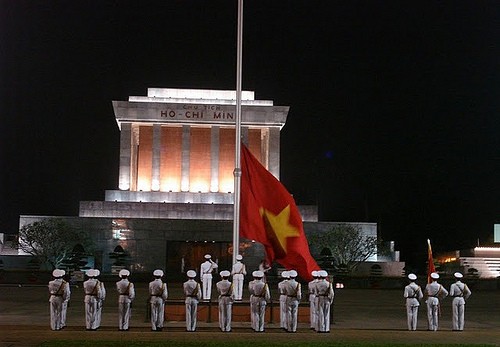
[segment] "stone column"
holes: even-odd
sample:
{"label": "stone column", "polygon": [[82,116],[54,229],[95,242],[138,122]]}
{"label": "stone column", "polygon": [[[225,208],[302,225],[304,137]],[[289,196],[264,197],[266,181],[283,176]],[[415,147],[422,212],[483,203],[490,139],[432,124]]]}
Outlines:
{"label": "stone column", "polygon": [[181,191],[189,191],[189,187],[190,179],[189,181],[190,165],[190,125],[183,125],[182,130],[182,147],[181,170]]}
{"label": "stone column", "polygon": [[248,129],[249,131],[248,127],[242,126],[241,129],[241,139],[242,143],[248,146]]}
{"label": "stone column", "polygon": [[161,150],[160,146],[161,146],[161,124],[153,124],[152,157],[152,166],[151,189],[153,191],[158,191],[160,188],[160,168]]}
{"label": "stone column", "polygon": [[212,126],[211,129],[211,154],[210,152],[211,158],[211,177],[210,192],[219,192],[219,152],[220,144],[219,140],[220,136],[220,126]]}
{"label": "stone column", "polygon": [[131,129],[131,147],[130,170],[130,191],[137,191],[138,177],[138,156],[139,140],[140,136],[139,134],[140,130],[138,124],[132,124]]}
{"label": "stone column", "polygon": [[268,170],[279,180],[280,170],[280,129],[277,127],[269,127],[269,145]]}
{"label": "stone column", "polygon": [[121,123],[120,140],[120,151],[119,174],[119,190],[130,190],[131,170],[131,142],[132,138],[131,123]]}

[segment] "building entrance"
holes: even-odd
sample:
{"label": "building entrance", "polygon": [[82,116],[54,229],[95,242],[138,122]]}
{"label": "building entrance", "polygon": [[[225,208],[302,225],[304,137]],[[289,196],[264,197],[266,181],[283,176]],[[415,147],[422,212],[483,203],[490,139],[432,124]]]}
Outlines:
{"label": "building entrance", "polygon": [[185,280],[187,270],[195,270],[199,278],[200,264],[205,261],[204,254],[210,254],[213,260],[219,265],[218,269],[214,271],[214,275],[223,270],[231,270],[232,258],[232,244],[227,242],[195,242],[167,241],[167,253],[166,276],[171,280],[179,279],[179,281]]}

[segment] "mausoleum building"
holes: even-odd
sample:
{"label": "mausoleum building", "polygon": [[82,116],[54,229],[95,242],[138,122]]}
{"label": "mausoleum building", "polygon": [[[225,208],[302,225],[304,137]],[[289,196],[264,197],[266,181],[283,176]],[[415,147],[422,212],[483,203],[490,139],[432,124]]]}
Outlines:
{"label": "mausoleum building", "polygon": [[[236,91],[214,90],[149,88],[146,96],[130,96],[128,101],[113,101],[114,115],[120,131],[120,154],[118,188],[106,191],[104,201],[81,201],[79,217],[61,217],[74,227],[89,231],[96,243],[95,265],[104,273],[114,272],[113,257],[108,256],[118,247],[127,254],[128,268],[135,272],[149,272],[157,268],[165,269],[167,276],[198,268],[204,254],[209,253],[218,261],[220,270],[230,269],[232,257],[232,241],[234,184]],[[254,92],[245,90],[242,94],[241,129],[242,140],[262,164],[278,179],[280,171],[280,133],[286,123],[289,106],[276,106],[272,100],[256,100]],[[318,222],[317,206],[299,206],[306,233],[320,232],[331,228],[335,222]],[[241,240],[240,249],[251,271],[264,256],[263,248],[249,240]],[[377,236],[376,223],[357,223],[367,236]],[[48,217],[44,216],[20,216],[20,226]]]}

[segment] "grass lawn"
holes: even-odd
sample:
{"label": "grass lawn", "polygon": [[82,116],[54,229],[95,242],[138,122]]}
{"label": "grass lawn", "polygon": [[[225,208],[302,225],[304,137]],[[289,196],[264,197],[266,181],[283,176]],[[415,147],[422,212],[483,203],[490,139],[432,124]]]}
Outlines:
{"label": "grass lawn", "polygon": [[[356,347],[397,347],[420,346],[436,346],[443,347],[452,346],[456,347],[460,346],[464,346],[484,347],[493,345],[477,344],[472,345],[464,344],[389,344],[385,343],[381,344],[373,343],[337,343],[333,341],[329,342],[320,342],[316,341],[306,342],[297,342],[293,341],[285,342],[270,342],[248,341],[231,342],[209,341],[186,341],[166,340],[161,342],[149,341],[130,341],[126,343],[127,347],[189,347],[196,346],[219,347],[276,347],[280,346],[295,347]],[[84,347],[123,347],[124,341],[61,341],[50,341],[42,343],[40,347],[65,347],[69,346]]]}

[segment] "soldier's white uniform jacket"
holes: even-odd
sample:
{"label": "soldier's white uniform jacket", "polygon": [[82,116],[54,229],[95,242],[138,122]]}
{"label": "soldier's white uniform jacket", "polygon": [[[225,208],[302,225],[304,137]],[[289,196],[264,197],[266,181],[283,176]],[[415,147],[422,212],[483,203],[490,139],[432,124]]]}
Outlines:
{"label": "soldier's white uniform jacket", "polygon": [[412,282],[406,286],[404,292],[404,298],[406,298],[406,302],[407,306],[418,306],[420,305],[419,300],[423,299],[423,294],[420,286],[415,283],[416,282]]}
{"label": "soldier's white uniform jacket", "polygon": [[70,295],[71,293],[69,284],[64,280],[62,278],[58,278],[51,281],[50,281],[48,286],[50,295],[49,302],[50,302],[60,297],[63,301],[67,301],[70,299]]}
{"label": "soldier's white uniform jacket", "polygon": [[314,292],[316,296],[320,299],[322,298],[326,298],[328,300],[330,304],[333,303],[334,295],[333,287],[330,282],[329,282],[324,279],[323,280],[319,280],[314,287]]}
{"label": "soldier's white uniform jacket", "polygon": [[188,299],[190,298],[194,299],[199,300],[201,299],[201,295],[200,284],[193,279],[189,279],[189,280],[183,283],[183,290],[184,294],[186,297],[186,303],[188,303]]}
{"label": "soldier's white uniform jacket", "polygon": [[116,282],[116,287],[119,295],[118,302],[121,303],[130,303],[134,300],[135,296],[135,291],[134,284],[132,283],[127,279],[121,279],[120,281]]}
{"label": "soldier's white uniform jacket", "polygon": [[287,298],[300,301],[302,297],[301,285],[293,278],[288,281],[284,283],[283,288],[284,286],[284,291]]}
{"label": "soldier's white uniform jacket", "polygon": [[106,292],[105,288],[104,283],[95,278],[91,278],[86,281],[83,284],[85,295],[85,297],[84,302],[89,303],[95,301],[102,301],[104,300],[106,296]]}
{"label": "soldier's white uniform jacket", "polygon": [[453,301],[457,301],[463,304],[465,303],[465,300],[467,300],[471,294],[471,292],[467,285],[461,282],[462,281],[457,281],[450,286],[449,296],[454,298]]}
{"label": "soldier's white uniform jacket", "polygon": [[285,294],[284,287],[285,283],[289,281],[289,279],[287,278],[283,280],[278,283],[278,289],[280,296],[281,299],[281,296],[285,296],[286,298],[286,292]]}
{"label": "soldier's white uniform jacket", "polygon": [[226,298],[228,298],[232,301],[234,297],[233,292],[233,288],[231,282],[227,280],[222,280],[218,282],[217,281],[216,286],[217,290],[219,294],[219,300]]}
{"label": "soldier's white uniform jacket", "polygon": [[425,291],[428,297],[426,302],[428,305],[435,306],[439,305],[439,300],[447,296],[448,295],[448,291],[440,284],[436,281],[433,281],[433,282],[426,285],[426,287]]}
{"label": "soldier's white uniform jacket", "polygon": [[251,299],[254,298],[258,300],[263,300],[267,302],[270,301],[270,293],[269,289],[267,285],[263,280],[259,279],[260,280],[254,280],[250,282],[249,283],[249,290],[251,297]]}
{"label": "soldier's white uniform jacket", "polygon": [[218,268],[218,266],[215,262],[207,260],[200,265],[200,273],[202,278],[209,275],[211,279],[212,276],[212,273],[214,269]]}
{"label": "soldier's white uniform jacket", "polygon": [[149,285],[150,303],[155,304],[153,303],[163,302],[167,300],[168,296],[168,291],[167,284],[162,281],[161,279],[155,279],[149,283]]}
{"label": "soldier's white uniform jacket", "polygon": [[238,261],[236,261],[232,268],[231,275],[234,276],[232,277],[237,276],[237,278],[243,278],[243,276],[247,274],[246,267],[242,262]]}

